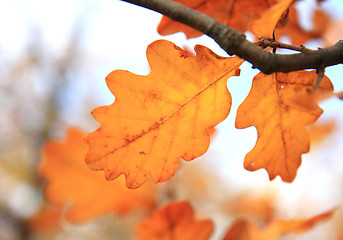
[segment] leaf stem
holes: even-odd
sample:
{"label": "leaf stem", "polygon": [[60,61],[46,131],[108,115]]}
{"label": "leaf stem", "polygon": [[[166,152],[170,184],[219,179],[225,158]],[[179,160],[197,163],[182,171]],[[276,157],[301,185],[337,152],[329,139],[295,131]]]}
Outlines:
{"label": "leaf stem", "polygon": [[319,86],[324,76],[325,71],[325,67],[319,67],[317,70],[317,79],[315,84],[311,90],[311,92],[313,92],[318,89]]}

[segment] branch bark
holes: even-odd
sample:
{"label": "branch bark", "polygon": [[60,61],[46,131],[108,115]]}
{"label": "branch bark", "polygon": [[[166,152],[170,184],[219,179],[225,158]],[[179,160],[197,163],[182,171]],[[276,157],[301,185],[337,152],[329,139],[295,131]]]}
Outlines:
{"label": "branch bark", "polygon": [[285,73],[299,70],[310,69],[318,69],[343,63],[343,40],[338,41],[335,45],[313,51],[307,51],[295,54],[274,54],[264,50],[260,47],[247,40],[244,34],[219,22],[212,18],[202,13],[170,0],[122,0],[160,13],[174,20],[187,25],[205,34],[213,39],[230,55],[236,55],[252,64],[253,68],[257,68],[267,75],[276,72],[283,72]]}

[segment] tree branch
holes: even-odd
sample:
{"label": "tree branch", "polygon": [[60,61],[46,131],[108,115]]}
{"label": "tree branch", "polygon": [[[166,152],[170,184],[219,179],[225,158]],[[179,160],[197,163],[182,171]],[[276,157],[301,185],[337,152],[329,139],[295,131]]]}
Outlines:
{"label": "tree branch", "polygon": [[263,73],[268,74],[275,72],[283,72],[285,73],[299,70],[310,69],[316,69],[323,67],[331,66],[343,63],[343,40],[338,41],[335,45],[313,51],[307,51],[295,54],[274,54],[264,50],[260,47],[247,40],[244,34],[219,22],[208,16],[195,10],[170,0],[121,0],[156,11],[174,20],[187,25],[207,35],[213,39],[230,55],[235,55],[252,63],[254,68],[260,69]]}

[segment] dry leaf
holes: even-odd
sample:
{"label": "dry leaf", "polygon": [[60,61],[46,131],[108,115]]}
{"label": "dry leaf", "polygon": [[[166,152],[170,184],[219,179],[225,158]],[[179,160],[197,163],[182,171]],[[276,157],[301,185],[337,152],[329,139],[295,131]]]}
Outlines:
{"label": "dry leaf", "polygon": [[[248,96],[237,110],[236,127],[241,129],[251,126],[255,126],[258,133],[258,138],[255,147],[246,156],[244,163],[245,168],[252,171],[262,168],[266,169],[271,180],[280,175],[283,181],[290,182],[294,180],[298,168],[301,162],[301,154],[305,153],[309,151],[309,138],[306,127],[316,121],[323,112],[316,103],[310,108],[295,103],[294,99],[298,96],[312,98],[307,89],[313,86],[317,79],[317,75],[315,71],[299,71],[286,74],[280,73],[265,75],[261,73],[256,76],[253,81],[251,90]],[[333,86],[328,78],[324,76],[317,92],[328,92],[333,91]]]}
{"label": "dry leaf", "polygon": [[327,13],[322,10],[318,9],[316,9],[313,14],[313,27],[311,31],[312,34],[320,36],[328,29],[328,27],[331,23],[331,18]]}
{"label": "dry leaf", "polygon": [[89,150],[86,159],[87,164],[94,170],[103,170],[107,180],[114,179],[120,175],[125,174],[127,187],[136,188],[142,185],[150,175],[155,182],[166,181],[173,176],[178,166],[179,157],[189,161],[205,153],[209,145],[209,136],[206,130],[216,125],[225,119],[229,112],[231,104],[231,97],[226,86],[227,78],[238,75],[240,65],[244,61],[236,57],[228,58],[220,57],[205,47],[201,46],[194,47],[197,55],[193,56],[188,52],[176,47],[173,43],[163,40],[152,43],[147,50],[147,57],[151,67],[151,72],[146,76],[135,75],[127,71],[114,71],[107,76],[106,80],[109,88],[115,96],[115,101],[112,105],[100,107],[93,110],[93,115],[101,124],[99,129],[88,135]]}
{"label": "dry leaf", "polygon": [[140,223],[137,227],[137,232],[140,240],[169,240],[173,239],[178,240],[205,240],[209,238],[213,230],[213,225],[212,221],[208,220],[194,220],[194,214],[192,209],[189,203],[185,201],[186,202],[177,202],[171,203],[164,207],[158,210],[148,219]]}
{"label": "dry leaf", "polygon": [[90,170],[84,162],[84,157],[87,150],[87,146],[83,138],[84,134],[76,129],[69,129],[66,142],[49,141],[44,147],[43,161],[40,168],[40,175],[47,180],[44,193],[48,203],[59,207],[70,205],[66,212],[66,218],[71,221],[76,222],[84,221],[104,214],[113,212],[115,213],[124,214],[138,208],[152,209],[155,204],[155,192],[153,184],[147,184],[141,188],[136,190],[127,189],[125,185],[124,178],[117,179],[116,181],[109,182],[104,179],[101,173]]}
{"label": "dry leaf", "polygon": [[232,208],[234,214],[240,216],[245,216],[256,219],[265,223],[269,222],[272,218],[274,214],[275,209],[274,208],[274,202],[275,200],[273,196],[271,195],[266,194],[262,196],[258,197],[256,196],[252,196],[251,193],[244,193],[246,194],[239,195],[232,203],[230,207]]}
{"label": "dry leaf", "polygon": [[54,229],[59,227],[59,224],[63,216],[63,209],[59,208],[52,208],[48,206],[44,206],[38,213],[38,214],[29,219],[28,223],[28,227],[31,231],[38,232],[46,230]]}
{"label": "dry leaf", "polygon": [[304,30],[299,24],[299,22],[296,9],[292,6],[289,9],[289,13],[288,20],[284,27],[278,27],[275,29],[275,33],[276,39],[280,39],[282,36],[286,36],[290,38],[291,44],[298,46],[303,44],[311,39],[320,38],[324,32],[324,29],[322,32],[318,32],[318,29],[322,28],[319,25],[315,26],[316,22],[318,24],[318,20],[316,19],[320,18],[319,14],[314,13],[313,18],[314,23],[314,27],[313,30],[307,31]]}
{"label": "dry leaf", "polygon": [[[252,22],[260,18],[267,11],[279,1],[275,0],[207,0],[177,0],[175,1],[203,13],[217,20],[218,21],[244,33]],[[280,24],[277,26],[286,25],[282,28],[278,28],[275,33],[277,40],[284,36],[290,37],[292,44],[297,45],[303,44],[310,39],[320,37],[313,33],[305,31],[299,24],[296,10],[292,5],[289,9],[288,19],[287,23]],[[167,35],[179,32],[184,32],[187,38],[197,37],[203,35],[199,31],[180,23],[173,21],[167,17],[163,16],[158,28],[158,32],[162,35]],[[270,29],[274,29],[275,25],[274,21],[278,22],[281,14],[277,20],[274,19],[274,15],[270,21],[267,20],[265,27],[260,34],[266,34],[269,36]],[[282,0],[281,5],[283,5],[291,0]]]}
{"label": "dry leaf", "polygon": [[336,120],[332,119],[331,120],[318,124],[314,124],[309,127],[309,131],[311,143],[311,145],[317,144],[324,139],[329,135],[333,133],[337,130],[338,124]]}
{"label": "dry leaf", "polygon": [[[278,1],[274,0],[207,0],[176,0],[176,2],[180,3],[203,13],[204,13],[220,22],[238,30],[242,32],[246,31],[249,22],[258,18],[262,15],[263,12],[272,6]],[[158,32],[162,35],[167,35],[175,33],[181,31],[185,33],[188,39],[189,38],[197,37],[203,34],[183,24],[174,21],[164,16],[161,21],[158,27]]]}
{"label": "dry leaf", "polygon": [[315,225],[331,217],[336,210],[331,210],[316,216],[309,219],[295,220],[275,220],[269,223],[265,228],[261,229],[257,227],[254,223],[248,220],[242,219],[236,221],[227,233],[223,239],[224,240],[272,240],[277,239],[282,236],[291,233],[295,233],[300,234],[312,229]]}
{"label": "dry leaf", "polygon": [[343,91],[339,92],[338,91],[335,95],[340,99],[343,100]]}
{"label": "dry leaf", "polygon": [[261,18],[253,22],[249,26],[249,30],[257,36],[272,39],[274,30],[280,19],[283,14],[283,13],[287,12],[287,17],[288,15],[288,9],[293,0],[281,0],[275,5],[270,8],[262,14]]}

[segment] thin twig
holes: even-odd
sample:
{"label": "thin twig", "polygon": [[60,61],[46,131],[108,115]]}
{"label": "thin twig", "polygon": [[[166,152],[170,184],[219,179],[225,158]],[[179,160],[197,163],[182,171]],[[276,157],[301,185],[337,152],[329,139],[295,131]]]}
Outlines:
{"label": "thin twig", "polygon": [[304,45],[296,46],[285,43],[280,42],[273,39],[261,38],[260,37],[256,43],[259,46],[264,47],[262,48],[270,47],[274,49],[279,48],[287,49],[296,51],[304,53],[304,52],[308,52],[306,53],[316,51],[305,47]]}

